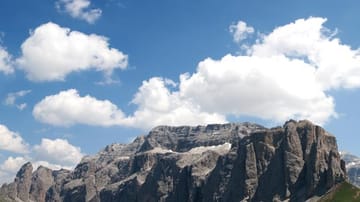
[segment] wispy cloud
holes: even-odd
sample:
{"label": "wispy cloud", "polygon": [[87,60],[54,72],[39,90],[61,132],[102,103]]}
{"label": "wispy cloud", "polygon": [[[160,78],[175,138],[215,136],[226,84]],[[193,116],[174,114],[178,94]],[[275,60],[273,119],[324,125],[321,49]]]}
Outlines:
{"label": "wispy cloud", "polygon": [[234,42],[238,43],[245,39],[250,35],[254,33],[255,29],[252,27],[247,25],[246,22],[242,21],[238,21],[235,25],[235,23],[229,26],[229,30],[233,37]]}
{"label": "wispy cloud", "polygon": [[[0,72],[3,72],[5,74],[10,74],[14,72],[13,60],[11,55],[7,52],[6,48],[0,45]],[[0,37],[1,39],[1,35]]]}
{"label": "wispy cloud", "polygon": [[10,93],[8,93],[7,97],[5,99],[4,104],[10,106],[15,106],[21,111],[27,107],[27,105],[26,103],[22,103],[18,104],[16,103],[17,99],[25,96],[31,92],[31,90],[21,90],[21,91]]}
{"label": "wispy cloud", "polygon": [[74,18],[75,18],[87,21],[89,23],[94,23],[101,16],[102,12],[102,10],[97,8],[92,8],[90,7],[91,3],[90,0],[58,0],[56,3],[56,8],[60,11],[64,11]]}

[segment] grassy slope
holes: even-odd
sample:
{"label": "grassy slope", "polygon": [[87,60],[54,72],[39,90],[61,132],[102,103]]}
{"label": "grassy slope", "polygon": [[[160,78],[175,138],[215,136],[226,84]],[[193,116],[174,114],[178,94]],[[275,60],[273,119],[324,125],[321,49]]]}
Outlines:
{"label": "grassy slope", "polygon": [[324,196],[318,201],[320,202],[360,202],[360,189],[354,186],[347,182],[345,182],[341,184],[332,191]]}

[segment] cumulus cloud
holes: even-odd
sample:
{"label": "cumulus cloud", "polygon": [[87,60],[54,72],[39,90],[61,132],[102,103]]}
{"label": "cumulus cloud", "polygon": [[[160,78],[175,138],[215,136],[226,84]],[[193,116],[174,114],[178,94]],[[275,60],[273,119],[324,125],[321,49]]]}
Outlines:
{"label": "cumulus cloud", "polygon": [[360,58],[359,49],[353,49],[348,45],[342,44],[340,39],[336,37],[336,31],[331,31],[323,25],[328,20],[325,18],[311,17],[307,19],[300,19],[287,25],[276,28],[273,32],[268,35],[265,35],[261,42],[253,46],[250,51],[252,56],[267,57],[278,55],[283,55],[289,58],[298,58],[314,67],[316,70],[316,79],[322,86],[324,90],[343,88],[356,88],[360,87]]}
{"label": "cumulus cloud", "polygon": [[33,164],[34,170],[40,166],[44,166],[48,168],[56,170],[61,168],[68,169],[73,169],[77,163],[79,163],[83,155],[80,148],[72,145],[65,139],[57,139],[53,140],[44,138],[39,145],[34,145],[27,155],[15,157],[9,156],[5,161],[0,164],[0,184],[4,182],[12,182],[17,172],[26,162],[30,162]]}
{"label": "cumulus cloud", "polygon": [[18,133],[11,131],[4,125],[1,125],[0,123],[0,150],[3,150],[18,153],[27,153],[29,152],[28,145]]}
{"label": "cumulus cloud", "polygon": [[72,31],[68,28],[61,27],[54,23],[50,22],[40,26],[30,33],[30,37],[25,40],[21,46],[22,56],[16,60],[19,67],[25,71],[28,79],[35,81],[59,81],[64,80],[69,73],[92,69],[103,72],[109,77],[115,69],[125,69],[127,66],[127,56],[117,49],[109,47],[108,39],[103,36],[92,34],[88,35],[77,31]]}
{"label": "cumulus cloud", "polygon": [[58,10],[67,12],[71,17],[87,21],[89,23],[93,23],[101,16],[102,12],[102,10],[97,8],[95,9],[91,9],[90,7],[91,3],[90,0],[59,0],[56,2],[56,6]]}
{"label": "cumulus cloud", "polygon": [[80,162],[81,159],[83,155],[80,148],[72,145],[66,140],[62,139],[56,139],[54,140],[43,138],[40,144],[39,145],[35,145],[33,149],[34,154],[33,154],[35,159],[45,161],[49,163],[50,164],[57,165],[72,166]]}
{"label": "cumulus cloud", "polygon": [[0,72],[3,72],[5,74],[10,74],[14,72],[12,57],[7,51],[4,47],[0,46]]}
{"label": "cumulus cloud", "polygon": [[20,110],[21,110],[25,109],[27,105],[26,103],[22,103],[18,104],[16,102],[17,99],[23,97],[31,92],[31,90],[21,90],[21,91],[10,93],[8,93],[7,97],[5,99],[4,103],[7,105],[11,106],[15,106]]}
{"label": "cumulus cloud", "polygon": [[9,156],[0,166],[0,184],[6,182],[8,183],[14,180],[16,173],[21,167],[21,166],[27,162],[26,158],[22,157],[13,157]]}
{"label": "cumulus cloud", "polygon": [[36,119],[40,121],[54,125],[65,126],[70,126],[74,124],[82,124],[95,125],[106,126],[115,125],[120,122],[121,122],[124,116],[123,112],[117,108],[117,106],[107,100],[98,100],[95,98],[88,95],[81,97],[78,92],[74,89],[68,89],[70,90],[62,91],[55,95],[51,95],[44,98],[43,100],[36,104],[33,110],[33,114]]}
{"label": "cumulus cloud", "polygon": [[209,113],[205,111],[202,111],[200,106],[193,103],[191,100],[181,96],[178,91],[172,91],[168,88],[174,87],[175,83],[168,79],[155,77],[146,81],[145,80],[132,101],[133,104],[137,105],[137,109],[132,116],[128,116],[128,124],[133,127],[148,129],[158,125],[193,125],[215,123],[222,123],[226,122],[225,116],[215,112]]}
{"label": "cumulus cloud", "polygon": [[35,171],[39,166],[43,166],[54,170],[65,169],[69,169],[67,170],[73,169],[75,164],[74,164],[70,166],[66,166],[58,164],[54,164],[47,161],[40,160],[36,161],[36,160],[29,156],[21,156],[15,157],[9,156],[0,166],[0,184],[5,183],[9,183],[13,181],[16,175],[16,174],[23,165],[28,162],[31,162]]}
{"label": "cumulus cloud", "polygon": [[245,39],[251,34],[253,34],[255,30],[254,29],[253,27],[247,25],[247,23],[243,21],[239,21],[235,24],[233,24],[229,26],[229,30],[233,37],[234,42],[238,43]]}
{"label": "cumulus cloud", "polygon": [[[292,23],[278,27],[268,34],[259,35],[254,44],[247,46],[246,54],[238,55],[228,54],[219,59],[207,58],[200,62],[195,72],[181,74],[179,84],[163,78],[152,78],[143,82],[131,103],[137,106],[133,114],[125,116],[116,106],[109,101],[103,106],[105,110],[100,110],[100,107],[90,113],[84,110],[92,107],[80,107],[76,110],[70,107],[79,105],[65,104],[58,110],[53,110],[64,92],[45,98],[38,106],[43,106],[41,110],[34,109],[34,116],[40,121],[55,125],[69,125],[79,123],[94,125],[121,125],[147,129],[157,125],[164,124],[178,125],[185,124],[194,125],[215,122],[225,122],[227,116],[251,116],[275,122],[282,122],[290,118],[299,119],[308,119],[321,125],[333,118],[337,117],[334,100],[329,91],[344,88],[360,88],[360,65],[359,50],[342,43],[336,36],[336,31],[332,31],[323,26],[327,19],[314,17],[306,19],[299,19]],[[245,35],[254,31],[242,21],[230,29],[236,39],[241,41]],[[101,121],[88,120],[88,116],[94,115],[98,112]],[[81,97],[76,94],[76,99],[70,99],[80,103],[89,96]],[[50,97],[55,98],[53,102],[45,102]],[[91,98],[95,102],[100,102],[95,98]],[[90,101],[87,106],[92,106]]]}
{"label": "cumulus cloud", "polygon": [[23,157],[14,157],[16,158],[9,156],[0,167],[1,170],[9,172],[13,172],[19,170],[20,167],[28,161]]}
{"label": "cumulus cloud", "polygon": [[215,112],[223,114],[239,116],[244,115],[258,117],[269,120],[278,121],[284,121],[290,118],[313,120],[318,123],[324,123],[330,116],[335,116],[333,99],[325,94],[316,79],[315,74],[315,69],[311,66],[299,60],[287,58],[283,56],[262,57],[250,56],[236,56],[228,55],[219,60],[214,60],[209,58],[199,63],[197,72],[191,75],[181,75],[180,92],[183,97],[191,98],[193,102],[201,106],[203,111]]}
{"label": "cumulus cloud", "polygon": [[176,85],[171,80],[154,77],[148,81],[144,81],[138,92],[131,103],[138,105],[137,109],[132,116],[127,116],[114,104],[107,100],[99,100],[89,95],[84,96],[80,96],[76,89],[71,89],[62,91],[55,95],[48,96],[35,105],[33,112],[34,117],[39,121],[53,125],[62,126],[70,126],[74,124],[83,124],[99,126],[113,126],[117,125],[148,129],[157,125],[171,124],[172,125],[188,125],[224,122],[225,118],[219,114],[202,112],[200,111],[199,106],[195,106],[190,102],[179,97],[177,92],[173,93],[166,87],[169,85]]}
{"label": "cumulus cloud", "polygon": [[191,75],[183,75],[180,84],[180,92],[183,97],[189,97],[204,110],[210,112],[217,112],[225,114],[244,115],[254,116],[279,122],[290,118],[309,119],[319,124],[323,124],[330,119],[336,116],[334,100],[328,90],[346,88],[360,88],[360,64],[359,49],[353,49],[348,45],[342,44],[340,39],[336,37],[337,32],[324,27],[325,18],[311,17],[307,19],[299,19],[292,23],[275,28],[271,33],[260,36],[253,45],[248,47],[247,54],[235,56],[227,55],[219,60],[209,58],[199,63],[197,71]]}
{"label": "cumulus cloud", "polygon": [[62,169],[60,168],[70,169],[74,168],[77,163],[79,163],[84,154],[82,153],[80,148],[75,146],[71,144],[65,139],[53,139],[55,140],[44,138],[42,139],[40,144],[36,145],[30,145],[24,141],[20,134],[11,131],[4,125],[0,125],[0,150],[3,150],[15,153],[22,154],[16,157],[8,156],[6,160],[0,163],[0,184],[5,182],[9,182],[13,180],[16,173],[24,163],[29,162],[33,164],[34,170],[41,165],[53,169]]}

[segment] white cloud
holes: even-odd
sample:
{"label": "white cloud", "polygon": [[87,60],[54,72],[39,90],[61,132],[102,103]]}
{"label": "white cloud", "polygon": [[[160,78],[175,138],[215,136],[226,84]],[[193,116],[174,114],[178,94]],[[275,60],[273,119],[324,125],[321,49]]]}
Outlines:
{"label": "white cloud", "polygon": [[34,169],[41,165],[53,169],[61,169],[59,168],[71,169],[75,167],[75,165],[79,163],[84,154],[82,153],[80,148],[75,146],[71,144],[65,139],[55,139],[53,140],[45,138],[42,139],[40,144],[32,146],[25,142],[20,135],[16,133],[11,131],[4,125],[0,125],[0,150],[4,150],[17,153],[22,154],[22,156],[13,157],[9,155],[6,160],[0,164],[0,185],[4,182],[9,182],[13,181],[15,175],[22,165],[30,161],[33,165]]}
{"label": "white cloud", "polygon": [[27,159],[24,157],[14,157],[16,158],[9,156],[0,166],[0,184],[5,183],[9,183],[13,181],[17,172],[21,167],[21,166],[27,162]]}
{"label": "white cloud", "polygon": [[197,72],[191,75],[181,75],[180,92],[183,97],[191,98],[192,102],[201,106],[203,111],[239,116],[244,115],[258,117],[278,122],[284,121],[290,118],[308,119],[320,124],[324,123],[330,117],[335,116],[333,99],[325,94],[316,80],[315,73],[315,68],[307,64],[300,60],[290,59],[283,56],[262,57],[250,56],[236,56],[228,55],[219,60],[207,59],[199,63]]}
{"label": "white cloud", "polygon": [[12,93],[8,93],[7,97],[5,99],[4,103],[7,105],[11,106],[15,105],[20,111],[26,108],[27,104],[26,103],[16,104],[16,100],[19,98],[23,97],[31,92],[31,90],[23,90],[16,92]]}
{"label": "white cloud", "polygon": [[[247,55],[232,56],[228,54],[218,61],[210,58],[200,62],[196,72],[192,75],[182,76],[180,84],[180,92],[183,97],[191,98],[193,102],[201,106],[204,111],[221,113],[226,115],[231,114],[238,116],[244,115],[253,116],[278,122],[291,118],[304,119],[309,119],[319,124],[323,124],[331,118],[336,116],[334,99],[326,92],[330,89],[342,87],[346,88],[360,86],[360,63],[357,50],[352,50],[349,46],[341,44],[339,39],[335,38],[337,32],[331,32],[322,25],[327,19],[311,17],[307,19],[300,19],[287,25],[276,28],[269,35],[264,35],[254,44],[248,48]],[[247,27],[245,23],[240,23],[243,31]]]}
{"label": "white cloud", "polygon": [[28,144],[24,141],[20,135],[14,132],[9,130],[5,125],[1,125],[0,123],[0,150],[4,150],[13,152],[18,153],[28,153]]}
{"label": "white cloud", "polygon": [[55,165],[72,166],[80,162],[81,159],[83,155],[79,147],[76,147],[70,144],[67,140],[61,139],[57,139],[53,140],[45,138],[41,140],[41,144],[39,145],[35,145],[33,149],[33,153],[34,157],[35,160],[39,161],[39,160],[48,162],[49,164]]}
{"label": "white cloud", "polygon": [[72,31],[68,28],[63,28],[56,24],[50,22],[40,26],[33,31],[28,39],[25,40],[21,47],[22,55],[17,61],[18,66],[25,71],[28,79],[35,81],[59,81],[64,80],[67,75],[71,73],[91,69],[104,72],[107,77],[111,76],[112,71],[116,69],[125,69],[127,66],[127,55],[114,48],[109,47],[108,39],[102,36],[92,34],[88,35],[77,31]]}
{"label": "white cloud", "polygon": [[20,105],[19,103],[16,107],[21,111],[23,110],[27,107],[27,103],[22,103]]}
{"label": "white cloud", "polygon": [[58,94],[45,97],[43,100],[36,104],[33,110],[33,114],[36,119],[42,122],[47,123],[54,125],[65,126],[69,126],[75,124],[83,124],[94,125],[107,126],[114,125],[121,121],[124,116],[121,110],[118,109],[116,105],[107,100],[98,100],[88,95],[83,97],[80,96],[76,89],[71,89],[66,91],[62,91]]}
{"label": "white cloud", "polygon": [[[41,160],[37,161],[28,156],[23,156],[15,157],[9,156],[0,166],[0,184],[13,182],[14,178],[15,178],[16,174],[23,165],[28,162],[31,162],[33,166],[33,170],[36,170],[39,166],[43,166],[54,170],[65,169],[66,169],[70,170],[74,168],[75,164],[74,164],[70,166],[66,166],[57,164],[53,164],[46,161]],[[79,160],[78,162],[75,163],[79,163]]]}
{"label": "white cloud", "polygon": [[193,103],[190,100],[180,96],[179,92],[170,90],[169,86],[174,87],[175,83],[171,80],[154,77],[146,81],[145,80],[132,101],[132,103],[137,105],[137,109],[132,116],[128,117],[128,124],[133,127],[148,129],[158,125],[194,125],[214,123],[222,123],[226,122],[226,117],[215,112],[210,113],[202,111],[200,106]]}
{"label": "white cloud", "polygon": [[254,33],[254,28],[250,26],[247,26],[246,22],[240,21],[239,21],[235,24],[233,24],[229,26],[229,30],[233,37],[234,42],[238,43],[247,38],[248,36],[249,35]]}
{"label": "white cloud", "polygon": [[44,166],[51,169],[56,170],[63,168],[69,170],[74,168],[76,164],[78,164],[83,156],[81,149],[70,144],[67,140],[63,139],[57,139],[53,140],[44,138],[39,145],[32,146],[31,152],[24,156],[20,156],[16,157],[9,156],[0,166],[0,184],[4,182],[11,182],[14,178],[19,169],[27,162],[31,162],[35,171],[39,166]]}
{"label": "white cloud", "polygon": [[261,42],[253,46],[250,51],[252,56],[267,57],[278,55],[283,55],[289,58],[298,58],[316,68],[316,80],[321,84],[323,89],[325,90],[341,88],[356,88],[360,87],[360,56],[359,49],[353,49],[348,45],[342,44],[340,39],[335,37],[337,32],[329,30],[323,24],[328,20],[324,18],[311,17],[307,19],[300,19],[287,25],[276,28],[273,32],[268,35],[265,35]]}
{"label": "white cloud", "polygon": [[178,93],[173,93],[166,88],[166,85],[176,85],[172,81],[159,78],[152,78],[148,81],[144,81],[138,92],[132,102],[139,107],[132,116],[126,117],[120,109],[114,104],[107,100],[99,100],[88,95],[82,97],[74,88],[66,91],[62,91],[55,95],[51,95],[46,97],[35,106],[33,112],[34,117],[39,121],[53,125],[62,126],[70,126],[74,124],[85,124],[99,126],[112,126],[116,125],[133,127],[147,129],[162,124],[180,125],[212,123],[225,121],[224,117],[215,113],[207,113],[199,111],[199,107],[194,105],[190,102],[180,98]]}
{"label": "white cloud", "polygon": [[[142,84],[132,101],[137,107],[133,114],[126,116],[113,104],[108,101],[104,111],[99,107],[93,112],[87,112],[83,107],[79,107],[79,116],[73,113],[72,105],[65,104],[58,110],[53,110],[64,91],[50,97],[58,98],[43,107],[41,111],[34,110],[34,116],[40,121],[55,125],[69,125],[78,123],[94,125],[119,125],[135,127],[146,129],[160,124],[177,125],[187,124],[192,125],[214,122],[225,122],[227,116],[251,116],[275,122],[282,122],[290,118],[299,119],[308,119],[320,125],[337,116],[334,100],[328,91],[332,89],[360,87],[360,63],[359,50],[341,43],[334,32],[323,26],[327,19],[311,17],[307,19],[299,19],[292,23],[276,28],[268,34],[260,35],[255,44],[249,45],[245,54],[236,56],[228,54],[219,60],[208,58],[200,62],[195,72],[182,74],[178,84],[170,80],[159,78],[151,78]],[[240,21],[238,30],[237,25],[231,29],[236,39],[241,40],[245,35],[254,32],[244,23]],[[88,120],[87,117],[98,113],[100,118],[97,122]],[[84,103],[80,100],[85,98],[77,95],[73,102]],[[92,97],[93,102],[104,102]],[[119,116],[113,116],[109,114],[122,114]],[[241,31],[235,36],[237,30]],[[46,97],[40,104],[48,99]]]}
{"label": "white cloud", "polygon": [[12,57],[6,50],[4,47],[0,46],[0,72],[3,72],[5,74],[10,74],[14,72]]}
{"label": "white cloud", "polygon": [[75,164],[71,165],[71,166],[56,164],[50,163],[47,161],[43,161],[39,160],[41,161],[32,161],[31,163],[33,164],[34,170],[38,168],[39,166],[43,166],[50,169],[55,170],[65,169],[70,170],[74,169],[75,165],[80,162],[80,161]]}
{"label": "white cloud", "polygon": [[10,156],[10,157],[7,158],[1,166],[0,164],[0,169],[4,171],[9,172],[15,174],[20,168],[23,165],[27,162],[27,159],[23,157],[15,157],[15,158]]}
{"label": "white cloud", "polygon": [[199,63],[197,70],[194,74],[185,76],[183,75],[180,84],[180,92],[183,97],[191,98],[194,103],[200,105],[204,111],[224,114],[245,115],[253,116],[278,122],[291,118],[304,119],[309,119],[319,124],[323,124],[331,118],[336,117],[335,104],[328,90],[343,88],[360,88],[360,64],[359,49],[353,49],[349,46],[341,43],[339,38],[336,38],[336,31],[332,31],[323,26],[327,19],[311,17],[307,19],[299,19],[292,23],[277,28],[267,35],[262,35],[253,45],[248,47],[247,54],[237,56],[227,55],[219,60],[209,58]]}
{"label": "white cloud", "polygon": [[90,0],[59,0],[56,2],[56,6],[59,10],[63,10],[66,12],[71,16],[75,18],[87,21],[89,23],[93,23],[101,16],[102,12],[102,10],[97,8],[95,9],[91,9],[90,6],[91,3]]}

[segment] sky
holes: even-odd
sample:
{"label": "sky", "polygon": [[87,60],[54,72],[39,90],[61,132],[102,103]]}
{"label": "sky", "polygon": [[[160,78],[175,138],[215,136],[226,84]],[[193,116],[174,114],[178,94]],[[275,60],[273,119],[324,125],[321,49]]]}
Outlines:
{"label": "sky", "polygon": [[64,168],[71,169],[86,155],[93,155],[110,143],[129,143],[137,136],[147,134],[152,127],[159,125],[202,125],[206,124],[251,121],[270,127],[281,125],[288,119],[307,119],[322,126],[337,138],[339,149],[360,156],[359,137],[357,133],[360,110],[358,106],[360,99],[360,22],[360,1],[310,1],[220,0],[37,0],[3,0],[0,4],[0,183],[12,181],[21,165],[30,160],[35,167],[42,165],[55,169]]}

